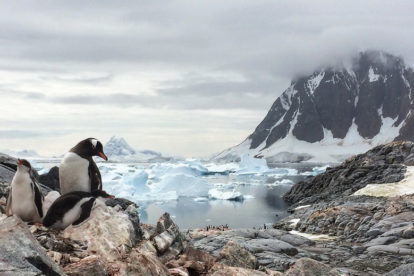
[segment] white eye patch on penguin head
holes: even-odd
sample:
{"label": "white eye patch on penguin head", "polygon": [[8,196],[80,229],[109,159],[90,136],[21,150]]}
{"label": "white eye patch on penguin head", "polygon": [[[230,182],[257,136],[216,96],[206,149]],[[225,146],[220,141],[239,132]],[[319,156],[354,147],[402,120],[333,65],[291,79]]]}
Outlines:
{"label": "white eye patch on penguin head", "polygon": [[90,142],[92,146],[93,150],[93,154],[94,156],[98,156],[105,160],[108,160],[107,156],[105,155],[103,150],[103,146],[101,142],[94,138],[90,138]]}
{"label": "white eye patch on penguin head", "polygon": [[103,147],[102,143],[95,138],[88,138],[81,141],[74,147],[70,150],[70,151],[75,153],[85,158],[94,156],[98,156],[105,160],[108,160],[107,156],[104,154]]}

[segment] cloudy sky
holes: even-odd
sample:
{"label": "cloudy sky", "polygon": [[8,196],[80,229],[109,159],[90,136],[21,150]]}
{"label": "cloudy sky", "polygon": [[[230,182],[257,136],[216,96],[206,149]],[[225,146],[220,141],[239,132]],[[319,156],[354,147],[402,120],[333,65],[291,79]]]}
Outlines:
{"label": "cloudy sky", "polygon": [[288,0],[284,1],[228,1],[224,0],[188,1],[104,1],[14,1],[0,3],[0,148],[15,149],[34,149],[44,155],[61,154],[85,137],[95,137],[105,142],[114,134],[125,137],[134,147],[152,149],[188,157],[207,156],[241,142],[259,123],[272,103],[289,84],[292,77],[310,72],[317,67],[348,57],[360,50],[371,48],[383,49],[404,57],[407,64],[414,65],[414,27],[414,1],[331,1]]}

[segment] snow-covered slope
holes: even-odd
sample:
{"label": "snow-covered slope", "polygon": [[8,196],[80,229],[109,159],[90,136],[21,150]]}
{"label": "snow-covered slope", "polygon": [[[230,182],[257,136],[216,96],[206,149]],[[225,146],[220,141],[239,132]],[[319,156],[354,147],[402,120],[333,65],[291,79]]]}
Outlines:
{"label": "snow-covered slope", "polygon": [[401,58],[379,51],[367,51],[359,54],[350,66],[324,68],[315,72],[311,75],[298,78],[292,82],[288,89],[277,99],[264,119],[244,142],[219,154],[216,159],[234,160],[246,153],[260,157],[264,157],[271,161],[282,161],[288,162],[309,161],[334,162],[339,161],[351,155],[363,152],[376,145],[396,140],[409,140],[414,141],[414,125],[413,100],[414,74],[412,69],[406,66]]}
{"label": "snow-covered slope", "polygon": [[116,136],[112,136],[109,141],[105,144],[104,149],[105,154],[109,157],[109,161],[120,162],[148,162],[167,161],[171,159],[171,157],[165,157],[160,153],[155,151],[149,150],[142,150],[140,151],[135,149],[126,142],[124,138]]}

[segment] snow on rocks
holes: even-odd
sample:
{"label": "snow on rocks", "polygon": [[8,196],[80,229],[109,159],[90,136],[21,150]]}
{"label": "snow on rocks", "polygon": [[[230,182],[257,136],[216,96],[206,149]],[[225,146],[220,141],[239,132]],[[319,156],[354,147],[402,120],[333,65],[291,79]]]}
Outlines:
{"label": "snow on rocks", "polygon": [[405,175],[404,179],[399,182],[390,183],[376,184],[369,184],[363,188],[355,192],[354,195],[363,195],[374,196],[381,197],[379,196],[391,197],[405,195],[414,193],[414,166],[408,166]]}

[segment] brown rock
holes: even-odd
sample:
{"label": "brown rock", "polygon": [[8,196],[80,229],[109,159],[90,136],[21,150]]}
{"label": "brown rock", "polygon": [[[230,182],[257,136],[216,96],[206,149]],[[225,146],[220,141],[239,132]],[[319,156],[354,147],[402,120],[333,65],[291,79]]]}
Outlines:
{"label": "brown rock", "polygon": [[198,274],[206,274],[211,268],[215,264],[216,258],[205,252],[189,247],[185,251],[180,257],[179,259],[170,261],[165,265],[170,268],[183,268],[187,270],[192,275],[191,273]]}
{"label": "brown rock", "polygon": [[257,260],[255,256],[247,250],[235,242],[230,240],[222,249],[219,255],[219,261],[224,264],[229,266],[240,267],[246,268],[253,269],[257,268]]}
{"label": "brown rock", "polygon": [[101,276],[108,275],[108,274],[104,266],[104,264],[99,257],[95,255],[91,255],[83,259],[76,263],[71,264],[65,267],[64,270],[65,273],[70,276]]}
{"label": "brown rock", "polygon": [[324,264],[309,258],[302,258],[295,262],[295,263],[289,270],[285,272],[285,276],[312,276],[316,275],[321,276],[340,276],[341,274],[335,269],[333,269],[327,265]]}
{"label": "brown rock", "polygon": [[139,252],[133,249],[125,261],[127,265],[127,274],[135,275],[158,276],[166,276],[170,274],[166,266],[164,266],[156,256],[152,254]]}
{"label": "brown rock", "polygon": [[211,270],[209,271],[208,275],[215,276],[260,276],[269,275],[265,273],[260,271],[245,268],[237,267],[232,267],[219,263],[217,263],[217,264],[213,266]]}

